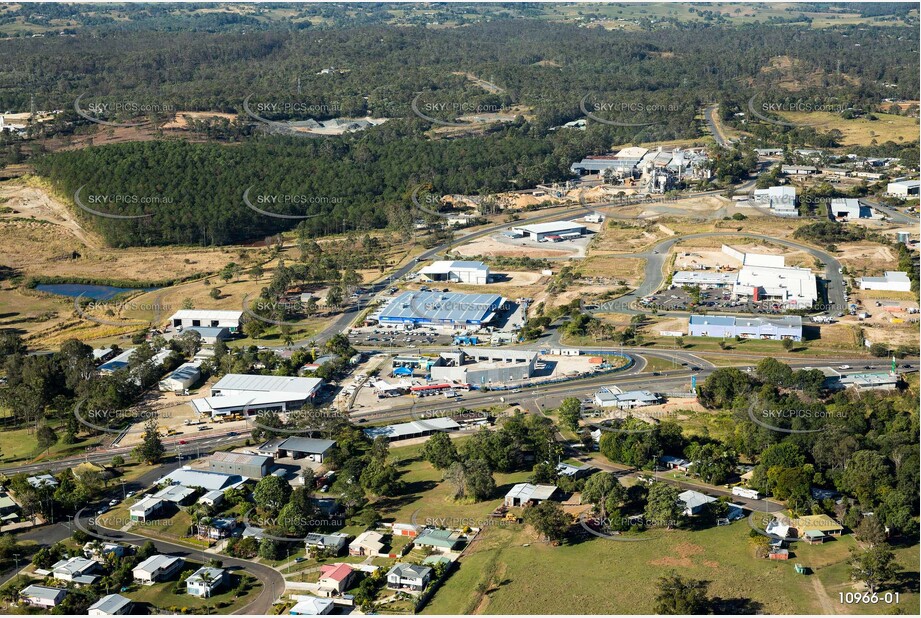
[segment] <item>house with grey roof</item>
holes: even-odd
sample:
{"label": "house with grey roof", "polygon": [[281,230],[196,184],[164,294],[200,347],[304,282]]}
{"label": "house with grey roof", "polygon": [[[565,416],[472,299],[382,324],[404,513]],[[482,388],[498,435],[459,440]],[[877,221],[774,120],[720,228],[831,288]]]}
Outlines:
{"label": "house with grey roof", "polygon": [[430,567],[422,566],[406,563],[396,563],[388,572],[386,576],[388,588],[399,590],[408,590],[416,592],[421,592],[428,584],[431,578],[432,570]]}
{"label": "house with grey roof", "polygon": [[717,499],[693,490],[688,490],[679,494],[679,504],[684,505],[684,514],[688,516],[698,515],[704,511],[707,505],[717,501]]}
{"label": "house with grey roof", "polygon": [[293,459],[305,458],[311,462],[322,463],[324,457],[335,444],[333,440],[293,436],[283,439],[272,439],[262,444],[256,449],[259,455],[280,458],[289,457]]}
{"label": "house with grey roof", "polygon": [[187,594],[201,598],[209,598],[223,586],[229,582],[229,574],[225,569],[212,567],[201,567],[197,571],[187,578],[186,583]]}
{"label": "house with grey roof", "polygon": [[20,597],[24,603],[36,606],[49,608],[56,607],[63,600],[67,593],[66,589],[37,585],[32,584],[26,587],[19,592]]}
{"label": "house with grey roof", "polygon": [[108,594],[100,599],[88,608],[88,616],[100,616],[123,615],[130,614],[133,602],[129,599],[119,594]]}
{"label": "house with grey roof", "polygon": [[132,571],[134,580],[146,585],[150,585],[156,582],[164,581],[168,580],[177,575],[185,564],[185,560],[181,557],[161,554],[157,554],[145,560],[136,566]]}
{"label": "house with grey roof", "polygon": [[334,555],[339,555],[348,544],[349,535],[337,532],[332,534],[310,533],[305,537],[305,547],[309,553],[312,549],[323,550],[330,552]]}
{"label": "house with grey roof", "polygon": [[91,584],[98,580],[100,576],[95,574],[99,569],[100,563],[93,559],[78,556],[58,561],[52,566],[51,571],[52,576],[56,579],[81,585]]}

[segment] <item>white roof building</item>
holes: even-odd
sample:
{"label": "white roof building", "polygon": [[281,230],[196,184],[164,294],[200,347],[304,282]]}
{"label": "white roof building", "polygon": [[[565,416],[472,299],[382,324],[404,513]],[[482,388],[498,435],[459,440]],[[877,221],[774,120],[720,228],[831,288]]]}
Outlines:
{"label": "white roof building", "polygon": [[169,318],[172,328],[201,327],[226,327],[231,332],[237,332],[240,328],[243,312],[230,310],[206,310],[184,309],[176,312]]}
{"label": "white roof building", "polygon": [[129,599],[119,594],[108,594],[89,607],[87,611],[89,616],[99,616],[122,615],[129,614],[131,609],[132,601]]}
{"label": "white roof building", "polygon": [[67,593],[66,589],[38,585],[32,584],[21,590],[19,594],[24,601],[29,604],[44,607],[56,607],[63,599]]}
{"label": "white roof building", "polygon": [[517,231],[530,236],[534,240],[540,240],[548,236],[557,236],[573,234],[578,235],[584,234],[586,230],[585,226],[571,221],[552,221],[554,222],[539,223],[528,225],[513,227],[512,230]]}
{"label": "white roof building", "polygon": [[460,283],[478,284],[483,285],[489,283],[490,271],[488,266],[478,261],[447,261],[443,260],[434,262],[418,271],[430,281],[438,282],[440,281]]}
{"label": "white roof building", "polygon": [[886,271],[882,277],[860,277],[859,282],[860,290],[877,290],[886,291],[911,292],[911,282],[907,274],[901,271]]}
{"label": "white roof building", "polygon": [[734,284],[737,278],[737,273],[733,272],[705,271],[676,271],[672,278],[672,284],[678,286],[728,287]]}
{"label": "white roof building", "polygon": [[201,376],[200,368],[200,362],[196,361],[194,362],[184,363],[177,368],[168,376],[159,382],[159,390],[166,392],[180,392],[192,386]]}
{"label": "white roof building", "polygon": [[921,180],[914,179],[916,180],[901,180],[888,183],[886,194],[893,197],[898,197],[904,199],[911,197],[918,197],[921,189]]}
{"label": "white roof building", "polygon": [[644,390],[636,390],[623,392],[618,388],[612,387],[610,388],[604,388],[595,393],[594,398],[595,403],[600,407],[616,407],[622,409],[626,409],[654,405],[660,403],[660,398],[652,392]]}
{"label": "white roof building", "polygon": [[708,504],[715,502],[717,499],[693,490],[688,490],[679,494],[679,502],[683,504],[685,508],[684,513],[689,516],[698,514]]}
{"label": "white roof building", "polygon": [[871,215],[871,210],[867,207],[862,205],[858,199],[846,198],[833,198],[829,204],[830,213],[836,220],[841,219],[850,219],[869,218]]}
{"label": "white roof building", "polygon": [[325,615],[331,613],[334,603],[332,599],[324,598],[308,595],[296,595],[297,602],[289,611],[289,615],[301,615],[305,616],[316,615]]}
{"label": "white roof building", "polygon": [[737,281],[733,288],[733,295],[739,297],[750,297],[754,300],[775,300],[788,305],[794,305],[802,307],[811,307],[818,299],[818,293],[816,277],[809,269],[793,267],[776,267],[754,266],[744,265],[739,272]]}
{"label": "white roof building", "polygon": [[195,399],[190,402],[194,409],[200,414],[208,414],[213,417],[222,416],[238,412],[250,411],[254,414],[266,409],[285,411],[298,408],[315,396],[325,382],[321,379],[317,378],[244,374],[227,374],[211,387],[211,397]]}
{"label": "white roof building", "polygon": [[167,579],[178,573],[185,563],[185,559],[183,557],[161,554],[157,554],[148,558],[136,566],[132,572],[134,579],[146,584]]}
{"label": "white roof building", "polygon": [[504,504],[511,507],[520,506],[524,506],[530,502],[537,503],[552,499],[558,489],[555,485],[549,485],[525,483],[520,483],[515,485],[505,496]]}
{"label": "white roof building", "polygon": [[382,541],[384,536],[379,533],[374,531],[368,530],[358,535],[349,545],[349,551],[350,555],[358,555],[373,556],[379,554],[383,549],[384,545]]}
{"label": "white roof building", "polygon": [[784,216],[799,216],[796,207],[796,189],[791,186],[775,186],[765,189],[756,189],[754,192],[754,199],[755,203],[769,207],[776,214]]}

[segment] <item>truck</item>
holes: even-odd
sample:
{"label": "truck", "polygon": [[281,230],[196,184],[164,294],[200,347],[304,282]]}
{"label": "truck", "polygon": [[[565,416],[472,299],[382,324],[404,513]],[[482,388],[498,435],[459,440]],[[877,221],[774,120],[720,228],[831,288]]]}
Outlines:
{"label": "truck", "polygon": [[733,487],[731,493],[734,495],[750,499],[760,499],[760,493],[756,490],[739,486],[735,486],[737,487]]}

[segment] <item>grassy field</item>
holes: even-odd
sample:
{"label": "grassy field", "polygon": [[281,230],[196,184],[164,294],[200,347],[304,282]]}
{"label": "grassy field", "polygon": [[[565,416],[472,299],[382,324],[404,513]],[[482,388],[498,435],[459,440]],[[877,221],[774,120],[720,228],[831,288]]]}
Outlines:
{"label": "grassy field", "polygon": [[[487,529],[470,555],[462,558],[460,567],[434,597],[423,613],[511,613],[571,614],[576,613],[654,613],[655,579],[674,569],[689,577],[708,580],[710,595],[735,604],[736,612],[743,607],[765,613],[846,613],[837,601],[837,590],[853,589],[843,564],[854,541],[850,536],[819,546],[794,547],[795,560],[812,568],[815,574],[804,576],[795,574],[792,562],[776,562],[754,558],[746,519],[725,527],[715,527],[697,531],[674,530],[645,542],[625,543],[591,537],[555,548],[539,541],[525,528]],[[917,580],[918,563],[917,546],[899,551],[899,560]],[[917,613],[918,593],[905,591],[901,596],[901,609],[908,613]]]}
{"label": "grassy field", "polygon": [[[169,609],[173,608],[184,613],[188,610],[199,610],[207,609],[206,613],[230,614],[251,602],[258,594],[261,588],[261,583],[253,577],[242,572],[232,572],[229,584],[211,598],[203,599],[181,592],[177,592],[177,581],[170,581],[147,586],[135,585],[123,594],[137,602],[148,603],[159,608]],[[244,595],[237,597],[235,591],[242,579],[249,588]],[[195,570],[203,565],[187,561],[182,571]],[[193,613],[202,613],[201,610]]]}
{"label": "grassy field", "polygon": [[876,113],[878,120],[869,120],[865,118],[843,119],[839,114],[830,112],[781,112],[777,114],[789,122],[813,127],[822,132],[837,128],[844,136],[842,141],[845,146],[861,145],[868,146],[874,141],[881,144],[887,141],[900,142],[917,139],[919,123],[917,118],[883,113]]}

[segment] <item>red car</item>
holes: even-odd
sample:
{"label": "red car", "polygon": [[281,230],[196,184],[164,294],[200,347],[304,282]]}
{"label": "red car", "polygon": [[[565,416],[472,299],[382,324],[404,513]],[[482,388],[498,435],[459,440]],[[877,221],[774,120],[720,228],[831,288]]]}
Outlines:
{"label": "red car", "polygon": [[178,444],[183,445],[187,444],[187,441],[185,440],[180,440],[178,443]]}

